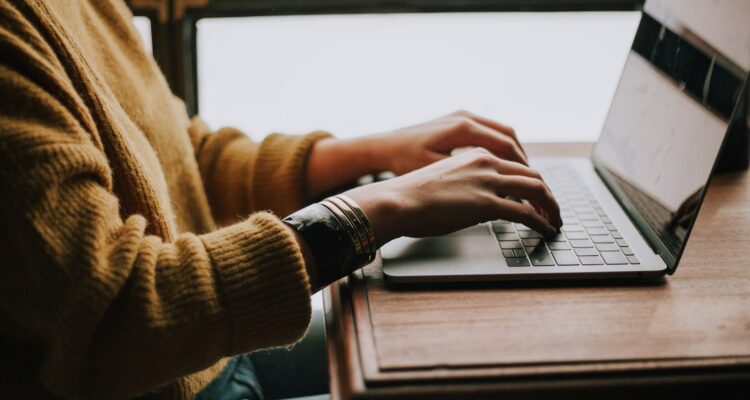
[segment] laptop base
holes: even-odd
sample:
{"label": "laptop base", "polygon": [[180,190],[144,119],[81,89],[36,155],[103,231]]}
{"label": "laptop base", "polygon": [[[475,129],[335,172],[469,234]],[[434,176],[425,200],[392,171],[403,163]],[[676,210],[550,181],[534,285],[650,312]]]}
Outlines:
{"label": "laptop base", "polygon": [[[381,250],[384,277],[390,283],[422,283],[543,280],[572,279],[580,280],[601,279],[654,279],[665,275],[667,270],[666,264],[649,246],[596,173],[589,159],[583,158],[541,158],[530,161],[532,167],[549,171],[565,168],[572,169],[586,187],[599,208],[606,212],[607,218],[617,229],[617,235],[604,235],[612,242],[616,236],[627,242],[627,251],[638,264],[628,263],[607,264],[602,260],[599,265],[585,265],[599,249],[607,251],[609,246],[617,249],[615,243],[588,243],[586,248],[575,248],[580,241],[569,241],[565,243],[546,243],[541,250],[547,253],[547,257],[538,257],[538,248],[520,247],[533,244],[534,232],[519,230],[528,228],[516,225],[510,230],[488,223],[478,225],[444,236],[417,239],[411,238],[401,238],[385,245]],[[563,255],[575,261],[563,262],[558,256]],[[586,228],[579,230],[593,232],[598,228]],[[611,256],[616,254],[601,251],[601,255]],[[514,257],[512,251],[520,252],[519,258]],[[618,257],[622,259],[626,257],[618,251]],[[569,254],[590,254],[576,257]],[[513,258],[508,258],[508,251]]]}

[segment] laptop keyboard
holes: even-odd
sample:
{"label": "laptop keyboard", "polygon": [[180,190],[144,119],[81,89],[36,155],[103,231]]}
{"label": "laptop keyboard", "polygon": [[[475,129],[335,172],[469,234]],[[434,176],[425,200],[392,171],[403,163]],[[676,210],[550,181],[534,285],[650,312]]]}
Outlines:
{"label": "laptop keyboard", "polygon": [[509,267],[533,267],[617,265],[638,265],[640,262],[615,225],[574,170],[565,166],[555,166],[554,169],[539,169],[560,205],[563,225],[559,234],[552,238],[544,238],[538,233],[523,225],[501,220],[490,223],[504,257]]}

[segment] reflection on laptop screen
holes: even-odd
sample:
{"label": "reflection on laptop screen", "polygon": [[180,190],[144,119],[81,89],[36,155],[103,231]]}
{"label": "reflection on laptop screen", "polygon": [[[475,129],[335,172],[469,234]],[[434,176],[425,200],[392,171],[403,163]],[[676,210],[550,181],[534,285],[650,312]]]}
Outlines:
{"label": "reflection on laptop screen", "polygon": [[654,241],[661,244],[657,249],[672,270],[675,265],[695,216],[702,194],[722,144],[734,106],[742,91],[743,79],[740,74],[732,72],[645,14],[642,19],[593,157],[598,170],[638,225]]}

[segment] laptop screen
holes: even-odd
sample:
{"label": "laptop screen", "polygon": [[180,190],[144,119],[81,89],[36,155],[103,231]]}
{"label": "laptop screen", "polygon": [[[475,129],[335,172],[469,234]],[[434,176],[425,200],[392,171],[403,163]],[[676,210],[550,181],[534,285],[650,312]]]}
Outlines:
{"label": "laptop screen", "polygon": [[595,166],[612,191],[673,272],[683,248],[726,133],[730,117],[741,94],[744,81],[742,73],[700,50],[644,13],[593,156]]}

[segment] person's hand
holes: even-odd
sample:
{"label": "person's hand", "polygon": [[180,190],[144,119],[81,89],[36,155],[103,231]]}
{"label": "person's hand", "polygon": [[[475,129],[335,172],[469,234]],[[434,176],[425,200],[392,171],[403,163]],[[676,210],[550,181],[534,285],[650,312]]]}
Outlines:
{"label": "person's hand", "polygon": [[[522,223],[547,236],[554,235],[562,224],[558,204],[538,173],[521,163],[501,159],[484,149],[478,148],[437,162],[402,176],[349,190],[345,193],[356,201],[367,215],[377,240],[380,245],[400,236],[421,237],[444,234],[485,221],[503,219]],[[507,199],[506,196],[529,200],[528,204]]]}
{"label": "person's hand", "polygon": [[391,171],[399,175],[407,173],[448,157],[456,149],[466,147],[482,147],[502,159],[527,165],[527,157],[512,127],[463,111],[458,111],[428,122],[400,129],[376,136],[378,140],[377,152],[374,156],[382,169]]}
{"label": "person's hand", "polygon": [[513,129],[503,124],[462,111],[458,112],[424,123],[381,134],[370,135],[347,139],[326,139],[318,141],[310,152],[305,182],[305,197],[309,200],[364,175],[387,171],[402,175],[448,157],[457,149],[471,147],[483,147],[499,158],[527,165],[527,159]]}

